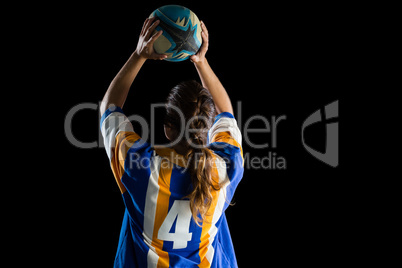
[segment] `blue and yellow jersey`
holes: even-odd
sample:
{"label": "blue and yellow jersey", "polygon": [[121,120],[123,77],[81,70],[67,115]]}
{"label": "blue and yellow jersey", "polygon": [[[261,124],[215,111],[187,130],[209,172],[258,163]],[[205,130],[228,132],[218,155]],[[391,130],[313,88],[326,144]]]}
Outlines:
{"label": "blue and yellow jersey", "polygon": [[133,126],[120,108],[114,107],[106,111],[101,119],[101,129],[107,154],[110,160],[112,170],[122,195],[125,206],[125,212],[114,267],[137,267],[141,268],[150,267],[237,267],[235,254],[225,214],[226,209],[230,203],[236,188],[243,175],[243,156],[241,144],[241,134],[233,115],[229,113],[222,113],[217,116],[213,125],[208,133],[209,149],[213,152],[214,160],[212,175],[215,182],[221,184],[220,190],[212,192],[213,201],[201,227],[197,225],[192,216],[188,199],[185,198],[191,188],[191,181],[189,173],[186,169],[187,161],[183,156],[178,154],[172,148],[162,147],[154,148],[135,133]]}

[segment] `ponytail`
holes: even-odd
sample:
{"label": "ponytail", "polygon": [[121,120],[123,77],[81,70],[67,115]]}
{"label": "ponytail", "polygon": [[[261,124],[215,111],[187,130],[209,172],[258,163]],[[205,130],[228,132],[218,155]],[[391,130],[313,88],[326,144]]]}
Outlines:
{"label": "ponytail", "polygon": [[211,151],[205,148],[200,149],[196,149],[192,150],[189,156],[188,168],[190,173],[193,188],[191,192],[187,197],[190,201],[190,207],[194,220],[200,227],[200,223],[204,220],[211,205],[212,201],[212,190],[219,190],[219,187],[214,186],[212,176],[212,161],[213,157]]}
{"label": "ponytail", "polygon": [[214,158],[212,152],[206,147],[207,143],[207,134],[212,124],[215,113],[215,107],[211,96],[208,90],[204,88],[198,83],[194,81],[190,81],[181,83],[172,89],[168,97],[167,112],[165,119],[165,123],[178,129],[182,126],[178,125],[177,113],[168,107],[173,106],[178,107],[183,113],[185,117],[186,127],[186,137],[182,143],[187,147],[188,151],[186,156],[188,160],[187,169],[190,175],[192,184],[192,188],[190,192],[186,197],[190,200],[190,207],[193,218],[198,226],[204,221],[213,200],[212,192],[220,189],[219,183],[215,183],[212,173]]}

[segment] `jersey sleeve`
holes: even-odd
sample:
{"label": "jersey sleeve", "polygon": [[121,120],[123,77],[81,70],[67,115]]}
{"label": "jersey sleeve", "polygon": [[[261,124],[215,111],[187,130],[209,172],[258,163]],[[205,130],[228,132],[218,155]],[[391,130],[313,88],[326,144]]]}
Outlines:
{"label": "jersey sleeve", "polygon": [[222,159],[225,161],[225,176],[228,180],[227,193],[228,200],[232,200],[231,199],[238,184],[243,177],[244,169],[244,163],[242,145],[242,136],[234,116],[230,113],[225,112],[216,116],[214,123],[208,133],[209,148]]}
{"label": "jersey sleeve", "polygon": [[123,112],[121,108],[117,107],[111,107],[103,115],[100,123],[102,136],[104,140],[104,144],[111,166],[114,175],[121,192],[124,193],[126,190],[121,180],[125,170],[124,166],[127,154],[131,147],[140,140],[140,136],[134,132],[133,126]]}
{"label": "jersey sleeve", "polygon": [[208,133],[208,139],[209,143],[218,142],[222,142],[230,144],[237,147],[241,149],[242,137],[241,133],[237,125],[237,123],[233,115],[227,112],[223,112],[215,117],[214,123]]}

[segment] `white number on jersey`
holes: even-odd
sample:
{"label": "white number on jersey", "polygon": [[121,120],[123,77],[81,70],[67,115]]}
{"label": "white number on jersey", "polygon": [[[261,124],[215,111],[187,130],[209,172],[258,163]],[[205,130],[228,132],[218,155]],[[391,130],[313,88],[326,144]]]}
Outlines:
{"label": "white number on jersey", "polygon": [[[168,241],[173,241],[173,249],[182,249],[187,247],[187,242],[192,240],[192,233],[189,232],[191,218],[192,214],[190,209],[189,200],[175,200],[172,206],[160,228],[158,232],[158,239]],[[174,232],[170,234],[170,231],[176,219],[176,226]]]}

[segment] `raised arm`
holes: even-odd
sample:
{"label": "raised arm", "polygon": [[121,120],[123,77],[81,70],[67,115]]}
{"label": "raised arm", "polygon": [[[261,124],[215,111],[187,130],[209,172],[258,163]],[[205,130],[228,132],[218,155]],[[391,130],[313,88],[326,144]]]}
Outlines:
{"label": "raised arm", "polygon": [[215,103],[216,108],[218,113],[227,112],[233,114],[233,108],[229,97],[225,89],[213,71],[208,62],[205,56],[208,49],[209,37],[207,29],[204,23],[201,21],[203,43],[200,49],[197,54],[190,57],[190,59],[194,64],[200,77],[203,87],[207,88],[210,92]]}
{"label": "raised arm", "polygon": [[165,55],[156,53],[153,48],[153,44],[158,37],[162,34],[162,31],[157,32],[151,36],[156,27],[159,23],[159,20],[154,22],[154,18],[146,19],[142,28],[136,50],[132,54],[113,80],[105,94],[100,107],[100,113],[103,114],[108,109],[111,104],[119,107],[123,106],[127,97],[130,88],[140,69],[147,59],[157,59],[161,60],[167,57]]}

